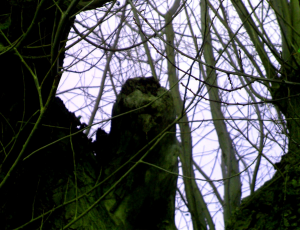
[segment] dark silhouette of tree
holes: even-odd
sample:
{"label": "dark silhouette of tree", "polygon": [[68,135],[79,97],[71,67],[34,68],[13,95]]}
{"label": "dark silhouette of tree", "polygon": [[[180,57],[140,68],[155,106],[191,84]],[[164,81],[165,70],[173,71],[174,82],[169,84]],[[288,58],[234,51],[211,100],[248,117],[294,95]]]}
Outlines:
{"label": "dark silhouette of tree", "polygon": [[175,229],[174,218],[175,196],[177,176],[177,143],[175,133],[175,115],[172,97],[154,78],[131,79],[125,84],[114,106],[112,128],[109,134],[98,131],[97,140],[93,143],[83,132],[86,125],[80,123],[78,118],[67,110],[62,100],[54,97],[61,77],[67,38],[76,15],[81,11],[103,6],[111,7],[117,2],[99,1],[50,1],[46,0],[36,1],[10,1],[6,0],[1,3],[0,15],[0,62],[6,73],[2,77],[0,89],[1,108],[0,113],[1,140],[0,161],[0,229]]}

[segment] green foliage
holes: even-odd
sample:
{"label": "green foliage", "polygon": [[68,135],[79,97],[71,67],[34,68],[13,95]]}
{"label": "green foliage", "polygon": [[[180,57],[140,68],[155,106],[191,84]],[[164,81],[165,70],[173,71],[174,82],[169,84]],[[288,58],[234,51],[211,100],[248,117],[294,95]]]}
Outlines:
{"label": "green foliage", "polygon": [[0,15],[0,29],[3,30],[7,29],[11,24],[11,19],[10,14],[4,14]]}

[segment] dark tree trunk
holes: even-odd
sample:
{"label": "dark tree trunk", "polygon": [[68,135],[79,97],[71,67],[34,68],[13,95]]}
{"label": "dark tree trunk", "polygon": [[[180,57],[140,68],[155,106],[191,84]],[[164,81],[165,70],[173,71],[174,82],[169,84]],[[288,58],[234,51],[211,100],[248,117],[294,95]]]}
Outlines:
{"label": "dark tree trunk", "polygon": [[[78,128],[81,124],[74,114],[70,113],[59,98],[53,99],[60,79],[66,39],[74,19],[70,17],[88,2],[80,1],[57,1],[60,9],[51,0],[39,1],[13,1],[3,0],[0,9],[0,61],[3,70],[1,78],[0,91],[1,106],[0,111],[1,142],[0,159],[0,229],[154,229],[175,229],[174,218],[174,205],[177,176],[162,170],[157,167],[177,173],[177,151],[174,120],[175,116],[171,96],[154,79],[133,79],[126,83],[114,106],[113,116],[144,106],[143,108],[113,119],[111,131],[108,135],[98,130],[98,139],[94,144]],[[95,1],[89,8],[102,6],[106,1]],[[154,99],[158,99],[147,107],[145,105]],[[65,11],[63,16],[60,11]],[[142,156],[144,161],[139,161]],[[158,144],[154,138],[158,138]]]}

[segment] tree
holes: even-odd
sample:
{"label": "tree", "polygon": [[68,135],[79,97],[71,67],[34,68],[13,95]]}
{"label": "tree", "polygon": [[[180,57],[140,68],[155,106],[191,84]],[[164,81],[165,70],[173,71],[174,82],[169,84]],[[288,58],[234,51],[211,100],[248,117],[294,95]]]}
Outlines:
{"label": "tree", "polygon": [[[118,167],[123,160],[104,156],[96,151],[96,158],[91,154],[93,147],[112,142],[114,120],[121,122],[116,126],[129,125],[121,117],[114,118],[119,112],[113,112],[111,132],[108,136],[102,129],[97,131],[97,142],[93,144],[87,139],[96,133],[94,126],[110,120],[105,108],[112,104],[115,98],[119,101],[132,101],[121,93],[121,88],[128,78],[150,75],[170,91],[176,115],[172,120],[178,124],[178,144],[171,136],[168,142],[166,135],[171,135],[172,130],[154,132],[165,139],[172,152],[179,155],[179,179],[176,200],[177,213],[190,213],[193,229],[215,229],[217,222],[214,215],[223,211],[224,226],[228,229],[292,229],[298,226],[298,142],[298,77],[299,1],[260,1],[256,3],[243,1],[127,1],[120,3],[108,4],[101,8],[106,2],[95,1],[90,4],[84,1],[64,2],[23,2],[5,1],[1,10],[1,62],[11,70],[10,76],[25,76],[20,80],[6,78],[7,84],[1,84],[2,120],[2,151],[1,186],[3,197],[8,197],[9,191],[19,192],[8,188],[18,181],[20,188],[26,186],[22,174],[30,178],[36,176],[35,182],[42,181],[35,173],[42,172],[52,178],[65,175],[60,182],[48,182],[41,194],[56,190],[56,200],[42,200],[51,195],[39,197],[32,184],[27,192],[32,198],[26,205],[28,215],[20,220],[21,225],[35,215],[32,200],[44,205],[38,210],[43,224],[49,213],[41,213],[51,210],[56,201],[62,199],[61,185],[79,188],[70,190],[73,197],[97,184],[97,174],[100,182],[115,169],[108,166],[114,161]],[[76,229],[89,223],[98,215],[102,217],[110,214],[95,207],[83,218],[78,214],[90,209],[85,206],[95,204],[95,197],[100,197],[112,188],[115,206],[106,201],[102,203],[110,213],[120,213],[127,196],[112,186],[118,177],[123,179],[119,186],[133,192],[130,181],[135,177],[126,166],[111,177],[107,185],[99,185],[100,190],[94,189],[88,196],[67,205],[51,214],[52,227],[57,225],[62,212],[66,217],[61,225],[68,229],[70,223]],[[57,101],[52,106],[60,108],[62,121],[54,119],[56,109],[51,110],[50,103],[55,94],[68,100],[72,94],[83,99],[84,105],[76,110],[88,124],[85,135],[74,126],[81,124],[75,116],[67,112],[61,102]],[[42,163],[38,169],[23,173],[25,168],[34,168],[34,163],[45,161],[37,158],[29,163],[39,153],[34,151],[42,147],[46,155],[74,144],[69,159],[61,159],[60,168],[68,166],[62,174],[46,166],[50,161]],[[140,112],[125,109],[131,119],[137,121],[136,130],[127,133],[142,132],[145,139],[132,151],[138,153],[148,141],[148,132],[151,122],[161,116],[154,115],[155,119],[144,114],[147,109],[143,107]],[[129,230],[136,221],[136,228],[174,228],[172,217],[173,209],[168,202],[162,202],[164,209],[169,211],[164,220],[156,216],[154,223],[143,226],[139,222],[125,217]],[[152,175],[161,173],[168,178],[178,173],[171,163],[165,165],[136,158],[137,170],[150,170]],[[155,94],[143,93],[151,89],[147,88],[131,92],[138,105],[147,106],[146,101],[154,103]],[[102,75],[97,87],[98,92],[94,93],[95,86],[85,84],[84,73],[91,69]],[[82,78],[70,89],[56,91],[58,84],[64,82],[69,73],[73,73],[69,79]],[[96,221],[94,226],[100,227],[116,226],[118,221],[113,217],[106,222]],[[101,175],[95,171],[93,162],[106,162]],[[42,124],[67,127],[64,131],[54,129],[43,131]],[[48,132],[53,141],[34,139]],[[267,183],[257,190],[268,177],[275,168],[276,172]],[[276,154],[280,150],[284,155],[278,164]],[[85,63],[84,68],[76,69],[75,63]],[[88,163],[71,162],[79,157]],[[57,149],[52,142],[62,138]],[[161,211],[155,204],[150,213]],[[135,212],[144,211],[143,206],[136,206]],[[22,92],[22,96],[11,93],[11,89],[12,85],[15,92]],[[209,151],[198,150],[205,143]],[[28,166],[19,167],[21,160],[27,162]],[[119,139],[122,146],[127,146],[127,141]],[[144,221],[149,212],[138,217]],[[116,152],[120,151],[117,144],[111,151]],[[87,168],[93,169],[87,174],[82,171]],[[249,198],[241,199],[249,190]],[[212,155],[209,162],[205,159],[206,155]],[[67,36],[72,26],[71,32],[66,46]],[[208,142],[216,134],[215,142]],[[64,53],[67,57],[62,68]],[[62,72],[66,78],[60,82]],[[145,95],[148,100],[138,100]],[[36,222],[36,228],[41,226],[41,222]],[[94,11],[82,12],[89,9],[97,9]],[[113,92],[114,97],[107,93]]]}
{"label": "tree", "polygon": [[[0,172],[1,182],[0,186],[1,194],[1,229],[175,229],[174,218],[174,208],[177,174],[177,143],[175,133],[175,117],[172,97],[155,79],[143,78],[129,80],[124,86],[114,106],[112,128],[109,135],[101,135],[104,131],[98,130],[98,140],[93,143],[82,131],[86,128],[74,114],[69,112],[59,98],[54,98],[62,73],[62,67],[68,33],[74,21],[74,17],[78,12],[103,6],[105,1],[82,2],[78,1],[43,1],[4,1],[1,10],[2,19],[0,28],[1,36],[1,64],[11,70],[8,76],[4,78],[1,87],[1,127],[2,131],[1,142],[1,165]],[[167,173],[158,168],[168,169]],[[109,8],[115,4],[108,4]]]}
{"label": "tree", "polygon": [[[299,63],[298,59],[299,35],[299,22],[298,15],[300,7],[299,2],[293,1],[270,1],[268,5],[269,9],[272,9],[272,16],[276,19],[281,35],[281,50],[276,49],[264,27],[264,22],[255,20],[255,7],[252,14],[249,13],[245,5],[241,2],[233,2],[233,5],[242,21],[245,22],[244,26],[259,57],[266,74],[261,76],[263,81],[272,97],[270,101],[263,95],[256,95],[262,100],[273,104],[277,109],[279,117],[285,117],[283,124],[282,130],[289,139],[288,150],[282,158],[280,163],[274,165],[277,171],[273,178],[251,196],[247,198],[229,226],[230,229],[250,228],[261,229],[265,228],[276,229],[285,229],[298,228],[299,222],[295,217],[299,214],[297,212],[298,196],[298,180],[299,172],[297,164],[299,156],[298,151],[299,136],[298,135],[299,126],[298,121],[298,102],[299,98],[298,89],[298,69]],[[262,2],[262,11],[265,6]],[[276,63],[271,59],[276,59]],[[255,26],[257,22],[259,27]],[[249,213],[255,213],[253,216]],[[271,206],[272,209],[266,208]]]}

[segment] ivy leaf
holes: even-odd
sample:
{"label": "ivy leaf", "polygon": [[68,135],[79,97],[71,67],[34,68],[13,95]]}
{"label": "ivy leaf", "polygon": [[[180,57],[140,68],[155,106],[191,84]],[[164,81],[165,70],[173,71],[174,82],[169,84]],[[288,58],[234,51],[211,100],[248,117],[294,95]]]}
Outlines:
{"label": "ivy leaf", "polygon": [[11,23],[11,15],[9,14],[1,14],[0,17],[0,29],[3,30],[7,29],[10,25]]}

